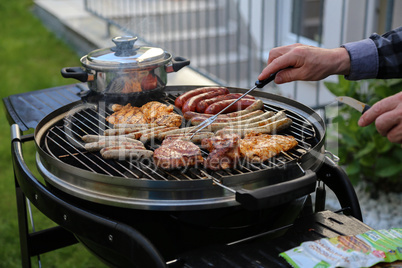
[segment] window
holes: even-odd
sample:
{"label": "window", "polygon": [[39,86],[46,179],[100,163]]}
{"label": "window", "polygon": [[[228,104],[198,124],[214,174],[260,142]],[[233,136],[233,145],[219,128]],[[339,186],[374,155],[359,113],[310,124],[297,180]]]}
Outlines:
{"label": "window", "polygon": [[324,4],[324,0],[293,0],[292,7],[292,11],[291,32],[299,37],[303,37],[316,42],[320,42],[320,36],[322,17],[322,8]]}

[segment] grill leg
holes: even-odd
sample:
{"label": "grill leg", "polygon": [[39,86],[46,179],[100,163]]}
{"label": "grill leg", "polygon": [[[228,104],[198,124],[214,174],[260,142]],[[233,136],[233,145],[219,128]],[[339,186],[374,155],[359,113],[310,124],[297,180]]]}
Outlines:
{"label": "grill leg", "polygon": [[20,240],[21,260],[23,268],[31,268],[30,252],[29,237],[28,222],[27,215],[27,211],[25,199],[25,196],[22,191],[18,184],[16,177],[15,180],[15,184],[17,204],[18,216],[19,234]]}
{"label": "grill leg", "polygon": [[[16,196],[18,219],[18,223],[20,242],[21,262],[23,268],[32,268],[31,257],[35,256],[64,247],[72,245],[78,242],[74,235],[63,228],[59,226],[35,232],[30,233],[28,225],[28,221],[27,198],[18,182],[18,175],[21,175],[13,159],[14,171],[14,179]],[[33,135],[26,135],[24,136],[19,136],[15,139],[21,142],[33,140]],[[14,132],[19,134],[19,130]],[[41,266],[39,261],[39,267]]]}

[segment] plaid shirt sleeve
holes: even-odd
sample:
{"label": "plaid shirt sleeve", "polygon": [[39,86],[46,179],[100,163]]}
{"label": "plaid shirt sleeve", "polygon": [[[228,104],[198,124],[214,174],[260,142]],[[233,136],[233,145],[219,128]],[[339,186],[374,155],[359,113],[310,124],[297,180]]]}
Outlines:
{"label": "plaid shirt sleeve", "polygon": [[392,78],[402,78],[402,26],[381,36],[377,34],[373,34],[368,38],[360,41],[348,43],[341,46],[346,48],[350,56],[351,62],[351,67],[350,74],[345,78],[351,80],[355,80],[375,78],[385,79]]}

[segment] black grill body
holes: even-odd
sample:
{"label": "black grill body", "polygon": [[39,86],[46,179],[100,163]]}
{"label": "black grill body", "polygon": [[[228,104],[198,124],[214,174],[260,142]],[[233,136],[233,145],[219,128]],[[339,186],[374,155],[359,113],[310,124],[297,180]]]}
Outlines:
{"label": "black grill body", "polygon": [[[24,267],[30,267],[30,257],[78,242],[75,236],[94,253],[111,266],[150,267],[203,267],[206,260],[214,267],[222,267],[222,261],[227,259],[227,264],[234,264],[257,261],[265,265],[260,267],[279,267],[285,265],[284,261],[278,257],[278,253],[295,246],[304,241],[344,234],[354,234],[366,231],[369,227],[360,222],[361,218],[360,208],[355,194],[347,177],[341,169],[327,159],[317,172],[318,179],[322,181],[335,191],[346,214],[354,217],[340,215],[327,211],[314,213],[309,196],[297,199],[277,209],[290,211],[286,214],[293,219],[282,219],[272,223],[272,211],[261,210],[247,213],[249,220],[242,225],[239,219],[245,215],[243,210],[240,216],[236,216],[238,208],[224,209],[228,215],[227,220],[239,221],[234,225],[224,224],[223,228],[218,224],[205,222],[211,220],[198,211],[159,212],[130,210],[138,217],[127,216],[118,209],[81,200],[40,183],[25,163],[21,144],[34,140],[32,135],[23,135],[23,131],[35,126],[33,122],[39,122],[44,116],[43,112],[34,111],[39,104],[34,102],[30,109],[19,110],[17,103],[27,99],[37,99],[41,104],[46,103],[50,106],[49,110],[65,105],[79,98],[83,90],[82,85],[73,85],[65,87],[11,96],[4,100],[10,121],[12,137],[12,151],[18,208],[22,259]],[[27,227],[27,216],[25,198],[29,199],[41,212],[59,225],[58,227],[30,234]],[[217,220],[223,213],[218,209],[212,211]],[[262,257],[251,254],[253,251],[264,252]],[[142,225],[134,222],[139,218],[143,219]],[[161,240],[160,233],[167,234]],[[296,209],[297,213],[290,213],[292,209]],[[241,260],[237,257],[242,256],[246,258]],[[155,222],[152,227],[149,222]],[[50,98],[47,103],[45,97]],[[178,241],[176,245],[171,241]],[[209,218],[212,212],[208,211]],[[229,233],[229,239],[225,239]]]}

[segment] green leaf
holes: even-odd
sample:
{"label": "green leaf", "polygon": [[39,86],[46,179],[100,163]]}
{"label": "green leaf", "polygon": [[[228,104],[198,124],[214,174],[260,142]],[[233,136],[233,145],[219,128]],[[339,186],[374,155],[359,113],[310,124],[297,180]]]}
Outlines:
{"label": "green leaf", "polygon": [[365,147],[361,150],[355,155],[356,158],[360,158],[372,152],[376,147],[374,142],[369,142],[371,143],[367,143],[366,147]]}
{"label": "green leaf", "polygon": [[402,166],[399,162],[394,160],[395,159],[379,158],[376,164],[376,170],[375,174],[380,177],[390,177],[396,175],[402,171]]}
{"label": "green leaf", "polygon": [[324,82],[325,85],[330,92],[336,96],[341,96],[345,94],[345,89],[341,87],[340,86],[339,84],[331,82]]}
{"label": "green leaf", "polygon": [[352,161],[346,168],[346,170],[347,174],[351,175],[358,174],[360,171],[360,166],[358,162],[356,161]]}
{"label": "green leaf", "polygon": [[383,154],[387,152],[393,148],[393,144],[386,138],[380,135],[376,135],[375,137],[374,135],[374,140],[377,151],[379,154]]}
{"label": "green leaf", "polygon": [[359,163],[363,166],[367,168],[370,168],[374,166],[376,162],[376,158],[370,155],[368,156],[362,157],[359,159]]}

